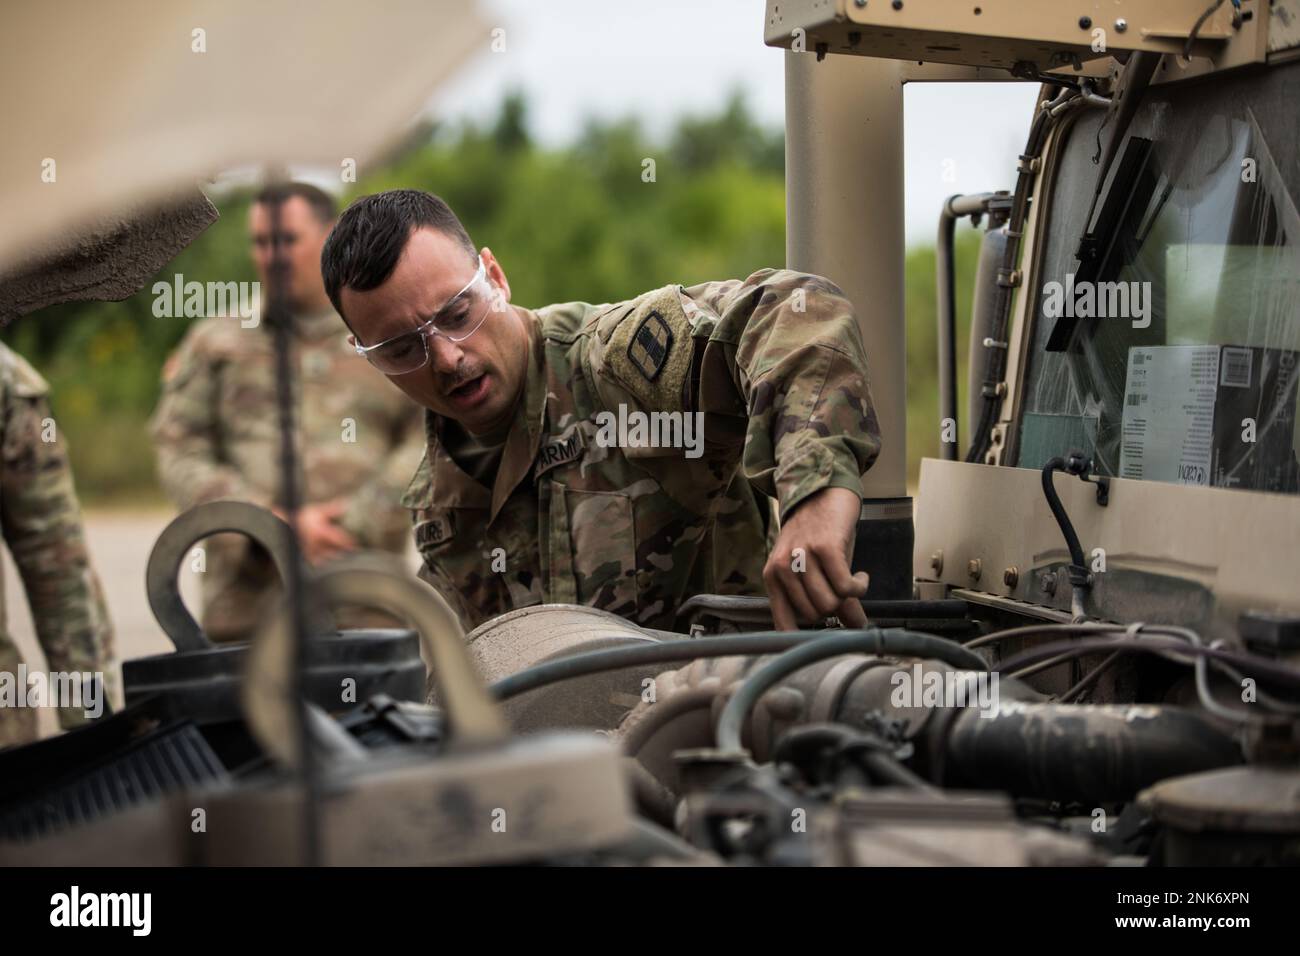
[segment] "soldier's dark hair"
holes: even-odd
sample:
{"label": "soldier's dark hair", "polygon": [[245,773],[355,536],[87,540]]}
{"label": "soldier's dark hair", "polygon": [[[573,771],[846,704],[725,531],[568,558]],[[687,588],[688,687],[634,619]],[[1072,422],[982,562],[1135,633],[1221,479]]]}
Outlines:
{"label": "soldier's dark hair", "polygon": [[294,197],[303,199],[309,206],[321,224],[330,224],[337,215],[337,205],[333,197],[318,187],[303,182],[288,182],[284,183],[274,183],[263,188],[254,198],[254,204],[282,203]]}
{"label": "soldier's dark hair", "polygon": [[342,317],[341,292],[345,287],[358,291],[368,291],[379,287],[392,275],[414,229],[430,228],[443,233],[459,243],[474,261],[478,254],[466,230],[452,209],[440,198],[424,191],[412,189],[396,189],[359,198],[348,206],[331,232],[322,250],[321,267],[326,291],[336,311]]}

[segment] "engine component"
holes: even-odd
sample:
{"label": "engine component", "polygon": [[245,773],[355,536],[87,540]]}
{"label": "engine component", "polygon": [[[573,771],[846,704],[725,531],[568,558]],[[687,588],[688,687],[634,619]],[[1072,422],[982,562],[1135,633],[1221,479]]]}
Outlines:
{"label": "engine component", "polygon": [[[183,512],[170,522],[159,536],[150,554],[146,570],[146,590],[150,606],[161,628],[179,651],[195,651],[210,647],[211,643],[183,603],[178,584],[178,573],[192,546],[201,540],[215,534],[230,532],[245,535],[268,552],[282,581],[287,580],[292,551],[291,528],[270,512],[246,502],[234,501],[215,501],[196,506]],[[313,631],[330,631],[333,627],[317,624]]]}
{"label": "engine component", "polygon": [[[759,596],[698,594],[684,601],[676,612],[675,619],[678,629],[692,634],[705,633],[729,633],[769,629],[774,626],[768,597]],[[931,600],[881,600],[863,599],[861,604],[872,626],[925,630],[929,632],[973,636],[977,633],[976,625],[968,617],[968,605],[961,599]]]}
{"label": "engine component", "polygon": [[1293,765],[1251,765],[1207,772],[1163,781],[1142,793],[1137,801],[1165,830],[1157,850],[1158,862],[1172,866],[1300,865],[1300,769]]}
{"label": "engine component", "polygon": [[1093,803],[1127,799],[1146,786],[1171,777],[1241,763],[1241,750],[1235,743],[1194,712],[1179,707],[1146,705],[1076,705],[1004,702],[992,719],[984,719],[978,711],[968,708],[960,712],[930,739],[930,752],[935,755],[934,775],[947,786],[1002,789],[1015,795]]}
{"label": "engine component", "polygon": [[[308,665],[304,674],[305,698],[328,711],[338,711],[375,694],[385,694],[400,700],[421,701],[425,684],[425,666],[420,656],[418,636],[410,629],[348,630],[315,636],[307,647]],[[241,713],[240,691],[249,652],[248,644],[229,644],[128,660],[122,666],[125,700],[128,705],[153,695],[163,695],[173,704],[175,710],[202,724],[238,719]]]}
{"label": "engine component", "polygon": [[790,781],[771,766],[760,767],[718,759],[711,766],[697,765],[687,776],[689,790],[679,809],[679,827],[696,846],[704,847],[733,862],[778,865],[884,866],[1093,865],[1103,862],[1104,855],[1082,838],[1019,822],[1008,798],[993,794],[955,794],[887,786],[870,790],[852,785],[837,787],[828,801],[828,791]]}
{"label": "engine component", "polygon": [[[412,624],[422,640],[451,733],[461,745],[497,743],[509,735],[505,720],[479,679],[464,648],[460,620],[436,591],[407,577],[398,562],[376,555],[365,555],[336,562],[310,579],[306,603],[318,616],[323,610],[346,604],[372,607],[389,613]],[[247,656],[247,671],[243,700],[249,726],[264,749],[288,766],[298,766],[301,758],[299,742],[289,730],[293,725],[292,667],[294,663],[289,609],[282,606],[259,630]]]}
{"label": "engine component", "polygon": [[[234,720],[240,715],[239,693],[248,652],[248,644],[212,645],[183,603],[176,578],[193,544],[215,533],[232,532],[243,534],[267,550],[283,580],[292,554],[289,526],[268,511],[243,501],[218,501],[195,506],[172,520],[156,540],[146,568],[146,591],[158,624],[176,646],[176,653],[137,658],[123,663],[123,681],[127,705],[151,695],[161,694],[174,704],[174,709],[201,724]],[[421,700],[425,669],[420,657],[417,633],[405,629],[334,630],[329,616],[318,607],[312,621],[314,638],[306,648],[305,697],[329,712],[379,692],[404,700]]]}
{"label": "engine component", "polygon": [[1103,864],[1104,856],[1084,840],[1042,827],[1029,826],[1016,819],[1010,800],[991,794],[919,794],[911,790],[876,790],[868,794],[856,793],[837,802],[844,847],[845,866],[1086,866]]}
{"label": "engine component", "polygon": [[0,860],[6,857],[3,840],[20,844],[96,821],[186,788],[199,787],[217,789],[229,785],[230,775],[192,721],[179,719],[167,701],[154,698],[63,736],[0,752]]}
{"label": "engine component", "polygon": [[786,651],[747,679],[728,703],[717,724],[717,747],[725,753],[741,750],[740,729],[746,715],[759,696],[783,678],[807,665],[851,651],[870,651],[878,653],[937,657],[959,666],[984,670],[988,668],[981,657],[961,646],[929,635],[903,631],[865,631],[834,633]]}
{"label": "engine component", "polygon": [[[466,637],[466,645],[478,673],[490,684],[548,661],[555,661],[580,652],[647,645],[682,636],[646,630],[609,612],[583,606],[559,604],[521,608],[483,623]],[[592,674],[528,691],[501,702],[512,728],[520,732],[563,727],[613,728],[625,712],[641,700],[643,681],[654,674],[644,666],[631,666]],[[428,702],[436,703],[432,692]]]}
{"label": "engine component", "polygon": [[[929,781],[946,786],[1005,790],[1016,796],[1068,801],[1124,800],[1163,778],[1240,763],[1242,754],[1237,744],[1194,711],[1170,706],[1065,705],[1038,701],[1039,694],[1015,679],[987,680],[988,700],[979,698],[979,676],[932,659],[904,664],[888,658],[841,654],[790,674],[773,686],[755,675],[749,695],[759,705],[742,725],[727,722],[725,738],[734,745],[737,732],[757,762],[772,759],[778,738],[792,727],[827,721],[913,744],[912,767]],[[666,788],[679,793],[684,786],[675,753],[713,746],[713,726],[724,727],[718,714],[734,683],[762,662],[757,658],[703,661],[656,678],[658,700],[637,705],[617,730],[626,754],[637,759]],[[968,705],[956,705],[944,695],[964,684]],[[935,701],[907,690],[914,685],[935,685]],[[726,707],[742,715],[747,703],[737,692]],[[724,757],[731,750],[721,743],[714,753]]]}

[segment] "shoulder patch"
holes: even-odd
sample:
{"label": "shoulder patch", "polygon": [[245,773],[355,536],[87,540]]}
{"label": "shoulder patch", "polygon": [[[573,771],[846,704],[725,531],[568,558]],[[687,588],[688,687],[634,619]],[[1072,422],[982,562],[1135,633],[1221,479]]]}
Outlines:
{"label": "shoulder patch", "polygon": [[683,408],[694,349],[692,341],[694,326],[686,312],[680,286],[670,285],[645,294],[606,315],[601,321],[591,353],[591,369],[598,382],[603,378],[631,395],[644,409],[670,411]]}
{"label": "shoulder patch", "polygon": [[635,329],[627,348],[627,354],[630,362],[647,380],[652,382],[656,379],[666,363],[674,343],[674,336],[663,316],[655,309],[645,315]]}

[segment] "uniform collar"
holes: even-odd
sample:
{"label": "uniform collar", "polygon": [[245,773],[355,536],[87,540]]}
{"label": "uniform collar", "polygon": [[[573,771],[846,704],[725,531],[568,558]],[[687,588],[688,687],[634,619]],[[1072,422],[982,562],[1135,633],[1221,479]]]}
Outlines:
{"label": "uniform collar", "polygon": [[502,459],[493,489],[490,520],[494,519],[519,482],[529,473],[536,458],[541,436],[546,403],[546,387],[545,360],[540,321],[535,313],[530,310],[520,309],[521,317],[526,324],[528,333],[528,355],[526,361],[526,377],[522,407],[516,416],[507,437]]}
{"label": "uniform collar", "polygon": [[520,482],[529,472],[536,457],[544,424],[547,386],[545,358],[540,321],[534,311],[518,308],[517,312],[526,324],[528,330],[526,372],[523,398],[506,438],[501,460],[491,492],[462,470],[442,445],[443,418],[431,412],[426,415],[426,429],[432,472],[432,497],[440,507],[465,507],[490,509],[489,523],[495,518]]}

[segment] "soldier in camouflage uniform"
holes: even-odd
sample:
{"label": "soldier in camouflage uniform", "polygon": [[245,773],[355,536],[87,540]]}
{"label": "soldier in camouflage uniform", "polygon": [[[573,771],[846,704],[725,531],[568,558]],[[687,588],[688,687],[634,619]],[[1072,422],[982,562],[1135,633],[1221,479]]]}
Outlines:
{"label": "soldier in camouflage uniform", "polygon": [[[420,409],[378,377],[349,349],[346,330],[324,294],[319,268],[320,249],[335,217],[333,200],[312,186],[292,184],[258,196],[249,216],[254,259],[264,283],[271,263],[269,200],[281,201],[280,228],[286,238],[296,377],[295,416],[304,484],[298,528],[305,558],[314,564],[359,548],[403,553],[410,523],[398,500],[423,449]],[[161,482],[179,509],[218,499],[239,499],[279,512],[281,488],[280,455],[273,333],[269,328],[233,317],[208,317],[195,324],[164,368],[164,388],[153,422]],[[239,535],[219,535],[209,541],[202,566],[203,628],[213,641],[248,640],[282,590],[268,552]],[[340,627],[393,623],[386,616],[355,612],[341,616]]]}
{"label": "soldier in camouflage uniform", "polygon": [[[103,675],[111,666],[113,635],[99,582],[91,566],[65,445],[56,431],[47,399],[48,386],[41,376],[21,357],[0,343],[0,529],[17,566],[27,594],[38,639],[51,672]],[[37,736],[36,711],[0,706],[0,747],[32,740]],[[5,632],[5,601],[0,578],[0,672],[17,678],[20,661],[17,649]],[[59,722],[66,730],[86,721],[85,707],[66,706],[59,709]],[[112,681],[101,676],[100,701]]]}
{"label": "soldier in camouflage uniform", "polygon": [[[852,307],[835,286],[820,277],[764,268],[746,279],[664,287],[615,304],[570,303],[531,310],[507,305],[509,281],[487,247],[478,254],[453,212],[438,198],[411,189],[362,198],[343,214],[322,254],[326,288],[365,357],[426,408],[427,453],[402,500],[414,513],[416,543],[425,561],[421,574],[449,600],[469,627],[514,608],[545,602],[570,602],[604,608],[648,627],[671,628],[679,603],[701,592],[769,593],[778,627],[836,614],[847,624],[862,624],[866,575],[849,573],[853,535],[860,508],[860,477],[878,455],[881,437],[869,390],[864,349]],[[691,454],[681,447],[655,447],[630,429],[611,443],[609,421],[639,414],[702,415],[704,443]],[[766,555],[764,515],[750,487],[777,501],[782,529]]]}

